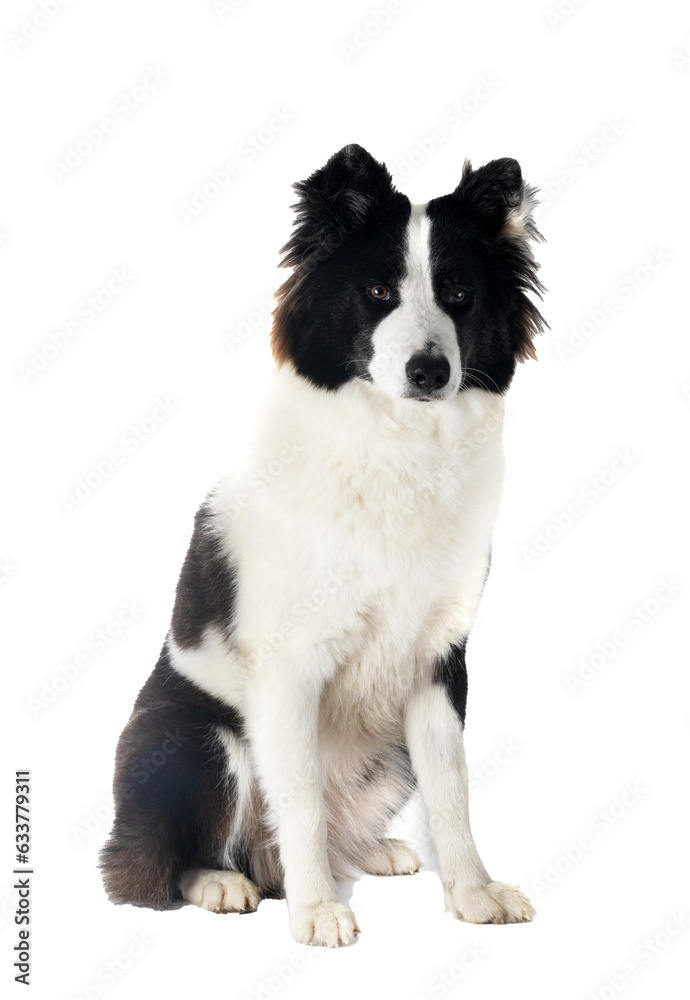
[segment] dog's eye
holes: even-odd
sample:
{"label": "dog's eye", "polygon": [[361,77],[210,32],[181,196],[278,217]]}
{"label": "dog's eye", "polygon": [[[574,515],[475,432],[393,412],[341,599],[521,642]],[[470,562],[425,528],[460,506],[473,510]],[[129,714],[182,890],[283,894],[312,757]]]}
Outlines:
{"label": "dog's eye", "polygon": [[441,292],[441,297],[447,304],[461,304],[466,302],[469,297],[469,292],[467,288],[463,287],[457,279],[452,279],[446,282]]}
{"label": "dog's eye", "polygon": [[385,284],[377,283],[367,287],[367,292],[371,298],[377,301],[386,301],[390,299],[390,290]]}

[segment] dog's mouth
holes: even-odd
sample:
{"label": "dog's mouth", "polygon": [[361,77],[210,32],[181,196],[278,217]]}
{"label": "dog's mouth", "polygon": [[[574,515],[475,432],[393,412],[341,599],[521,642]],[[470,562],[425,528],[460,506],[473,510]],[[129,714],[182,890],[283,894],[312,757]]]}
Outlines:
{"label": "dog's mouth", "polygon": [[430,391],[426,388],[413,386],[408,384],[402,398],[424,403],[444,401],[454,395],[453,386],[448,384],[439,389]]}

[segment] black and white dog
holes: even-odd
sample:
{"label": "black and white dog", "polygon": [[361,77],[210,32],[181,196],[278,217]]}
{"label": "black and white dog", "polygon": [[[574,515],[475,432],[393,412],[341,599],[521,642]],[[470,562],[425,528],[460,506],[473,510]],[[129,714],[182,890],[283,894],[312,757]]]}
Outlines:
{"label": "black and white dog", "polygon": [[292,274],[278,292],[271,340],[277,368],[242,466],[220,483],[201,508],[178,586],[170,633],[118,744],[115,781],[116,819],[100,863],[110,899],[164,910],[184,900],[216,912],[253,910],[262,896],[286,896],[294,939],[307,944],[338,946],[353,942],[359,930],[353,911],[337,901],[334,879],[365,872],[383,875],[415,872],[421,863],[405,842],[385,838],[389,822],[419,786],[442,871],[447,909],[463,921],[500,923],[530,920],[535,910],[519,889],[491,879],[478,856],[468,820],[468,780],[463,741],[467,686],[465,648],[485,582],[503,475],[501,435],[505,396],[518,360],[533,356],[532,338],[545,324],[526,292],[542,292],[529,242],[540,237],[531,218],[535,190],[524,183],[516,160],[498,159],[475,171],[466,163],[456,191],[416,206],[394,188],[386,167],[357,145],[348,145],[297,187],[295,231],[283,252]]}

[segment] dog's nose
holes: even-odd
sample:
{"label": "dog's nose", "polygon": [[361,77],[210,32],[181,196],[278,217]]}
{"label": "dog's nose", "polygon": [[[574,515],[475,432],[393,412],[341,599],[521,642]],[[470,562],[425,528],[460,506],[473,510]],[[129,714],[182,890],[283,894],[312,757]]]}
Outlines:
{"label": "dog's nose", "polygon": [[448,361],[443,355],[433,356],[426,352],[419,352],[411,357],[406,365],[406,373],[407,379],[420,389],[429,393],[442,389],[448,382],[450,378],[450,366]]}

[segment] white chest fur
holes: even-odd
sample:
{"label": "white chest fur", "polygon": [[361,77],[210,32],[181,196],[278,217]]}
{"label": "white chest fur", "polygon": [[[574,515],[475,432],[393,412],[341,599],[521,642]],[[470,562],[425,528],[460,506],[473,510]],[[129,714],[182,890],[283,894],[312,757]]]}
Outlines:
{"label": "white chest fur", "polygon": [[503,475],[502,443],[503,397],[473,389],[438,404],[390,399],[367,383],[351,382],[334,393],[315,389],[288,369],[278,372],[241,469],[219,485],[213,500],[217,529],[238,577],[233,650],[225,650],[216,633],[210,632],[201,648],[188,652],[173,650],[174,666],[205,689],[242,709],[246,676],[279,659],[286,669],[311,673],[325,685],[324,716],[383,725],[399,716],[399,706],[418,675],[472,626],[485,577],[491,533],[497,511]]}

